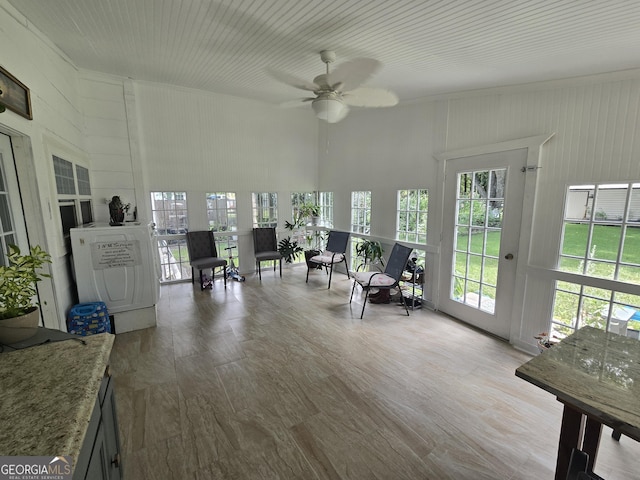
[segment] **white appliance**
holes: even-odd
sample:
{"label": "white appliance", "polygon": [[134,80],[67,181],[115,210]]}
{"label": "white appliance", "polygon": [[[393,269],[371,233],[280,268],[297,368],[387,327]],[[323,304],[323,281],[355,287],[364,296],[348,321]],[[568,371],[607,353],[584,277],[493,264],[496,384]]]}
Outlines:
{"label": "white appliance", "polygon": [[153,230],[150,225],[127,224],[123,226],[93,225],[70,229],[73,258],[79,301],[83,303],[101,301],[106,304],[109,314],[114,316],[115,334],[156,326],[156,313],[155,306],[159,298],[159,263],[157,243]]}

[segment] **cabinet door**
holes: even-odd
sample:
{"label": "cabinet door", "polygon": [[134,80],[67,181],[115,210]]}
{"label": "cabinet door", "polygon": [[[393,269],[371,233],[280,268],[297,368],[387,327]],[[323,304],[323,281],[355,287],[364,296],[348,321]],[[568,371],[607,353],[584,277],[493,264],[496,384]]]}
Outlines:
{"label": "cabinet door", "polygon": [[108,377],[104,380],[109,382],[108,383],[101,409],[104,432],[105,447],[108,463],[109,480],[120,480],[122,476],[119,435],[115,400],[112,379]]}
{"label": "cabinet door", "polygon": [[106,447],[104,439],[104,431],[103,424],[100,424],[97,434],[93,449],[86,472],[85,480],[109,480],[109,474],[108,469],[110,464],[107,456]]}

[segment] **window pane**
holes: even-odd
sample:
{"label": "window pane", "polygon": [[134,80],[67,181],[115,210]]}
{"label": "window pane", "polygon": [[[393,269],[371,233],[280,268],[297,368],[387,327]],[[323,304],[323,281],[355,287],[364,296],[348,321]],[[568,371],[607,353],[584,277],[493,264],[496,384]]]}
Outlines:
{"label": "window pane", "polygon": [[628,213],[627,221],[630,223],[640,223],[640,184],[634,184],[632,188]]}
{"label": "window pane", "polygon": [[627,226],[625,232],[625,237],[622,255],[622,262],[640,264],[640,227],[636,226]]}
{"label": "window pane", "polygon": [[620,243],[621,227],[619,226],[607,225],[594,225],[593,230],[591,244],[589,254],[589,258],[616,261]]}
{"label": "window pane", "polygon": [[615,271],[615,267],[616,267],[614,263],[599,262],[593,261],[587,261],[587,269],[586,273],[591,276],[612,279],[614,279]]}
{"label": "window pane", "polygon": [[467,251],[468,245],[468,239],[469,227],[456,227],[456,240],[455,249],[460,250]]}
{"label": "window pane", "polygon": [[466,263],[467,265],[467,254],[455,252],[454,255],[455,275],[462,276],[466,276],[467,268]]}
{"label": "window pane", "polygon": [[76,172],[78,187],[78,193],[81,195],[91,195],[91,190],[89,174],[89,170],[76,164]]}
{"label": "window pane", "polygon": [[497,257],[499,256],[500,245],[501,241],[501,230],[487,230],[486,235],[485,254],[490,256]]}
{"label": "window pane", "polygon": [[579,259],[564,257],[560,258],[559,266],[560,270],[573,273],[583,273],[584,267],[584,261]]}
{"label": "window pane", "polygon": [[459,225],[470,225],[470,216],[471,202],[466,200],[458,201],[457,222],[455,222]]}
{"label": "window pane", "polygon": [[557,322],[575,329],[580,297],[581,296],[565,292],[556,291],[554,306],[553,317],[554,322]]}
{"label": "window pane", "polygon": [[483,200],[476,201],[472,201],[472,225],[479,226],[484,226],[486,221],[485,214],[486,216],[486,202]]}
{"label": "window pane", "polygon": [[564,226],[562,252],[563,255],[567,255],[584,257],[586,255],[589,231],[589,227],[587,224],[565,223]]}
{"label": "window pane", "polygon": [[473,280],[480,281],[481,277],[482,261],[482,256],[476,255],[469,255],[469,263],[467,275],[467,279]]}
{"label": "window pane", "polygon": [[472,228],[471,231],[470,252],[478,254],[482,254],[484,251],[484,237],[485,233],[483,228]]}
{"label": "window pane", "polygon": [[73,195],[76,193],[73,166],[74,165],[70,162],[53,155],[54,172],[56,181],[57,194]]}
{"label": "window pane", "polygon": [[631,266],[623,265],[619,267],[618,276],[618,280],[638,285],[640,285],[640,266]]}
{"label": "window pane", "polygon": [[482,282],[496,287],[497,283],[498,263],[498,259],[486,258],[485,256],[484,262],[484,266],[482,276]]}
{"label": "window pane", "polygon": [[608,185],[602,185],[597,188],[595,195],[595,208],[594,221],[618,222],[622,221],[625,209],[627,196],[628,184],[612,184]]}

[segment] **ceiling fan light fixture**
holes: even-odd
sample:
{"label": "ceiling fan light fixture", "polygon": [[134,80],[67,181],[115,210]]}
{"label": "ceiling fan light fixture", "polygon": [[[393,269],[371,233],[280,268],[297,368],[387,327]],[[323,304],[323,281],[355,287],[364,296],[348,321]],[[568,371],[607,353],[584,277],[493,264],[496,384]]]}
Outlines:
{"label": "ceiling fan light fixture", "polygon": [[312,103],[312,107],[317,117],[318,118],[327,122],[328,123],[336,123],[345,118],[349,110],[348,106],[344,104],[341,100],[334,98],[325,98],[321,97],[316,99]]}

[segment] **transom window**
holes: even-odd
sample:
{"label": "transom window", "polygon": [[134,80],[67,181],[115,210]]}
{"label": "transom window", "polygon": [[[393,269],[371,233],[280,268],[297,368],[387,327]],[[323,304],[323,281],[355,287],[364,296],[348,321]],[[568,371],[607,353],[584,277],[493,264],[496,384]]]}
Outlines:
{"label": "transom window", "polygon": [[277,193],[273,192],[253,192],[252,197],[253,225],[255,227],[277,227],[278,220],[277,209]]}
{"label": "transom window", "polygon": [[[572,274],[569,281],[556,281],[552,329],[557,336],[562,337],[585,325],[616,331],[622,321],[624,328],[618,333],[636,335],[640,329],[640,295],[624,293],[634,289],[624,285],[640,285],[640,187],[640,183],[613,183],[611,184],[575,185],[568,188],[566,196],[561,247],[558,262],[559,270]],[[605,278],[608,282],[596,280]]]}
{"label": "transom window", "polygon": [[237,213],[236,194],[233,192],[212,192],[206,194],[207,209],[207,213],[209,229],[216,232],[221,231],[237,231]]}
{"label": "transom window", "polygon": [[353,191],[351,195],[351,232],[358,233],[369,235],[370,234],[371,212],[371,191]]}
{"label": "transom window", "polygon": [[396,239],[409,242],[426,244],[427,226],[428,196],[428,191],[425,189],[416,189],[412,190],[398,190],[397,205]]}

